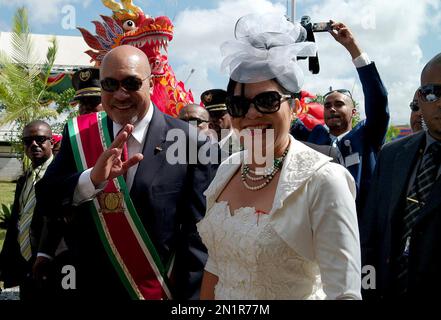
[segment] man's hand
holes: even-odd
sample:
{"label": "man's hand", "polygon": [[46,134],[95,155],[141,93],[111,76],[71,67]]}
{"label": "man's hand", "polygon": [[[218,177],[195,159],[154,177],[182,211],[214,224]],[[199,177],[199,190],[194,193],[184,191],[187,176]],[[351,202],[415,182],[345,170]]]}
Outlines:
{"label": "man's hand", "polygon": [[133,125],[127,124],[121,132],[117,136],[109,148],[101,154],[91,172],[90,176],[91,180],[95,187],[97,187],[104,182],[124,174],[128,169],[139,162],[143,159],[143,155],[139,153],[136,154],[126,161],[121,161],[121,155],[123,151],[123,148],[133,130]]}
{"label": "man's hand", "polygon": [[332,30],[330,33],[336,41],[340,43],[348,50],[351,55],[352,59],[354,59],[360,56],[362,52],[357,43],[353,35],[346,25],[339,22],[335,22],[331,20],[332,26]]}
{"label": "man's hand", "polygon": [[50,275],[52,266],[52,262],[49,258],[41,256],[40,256],[38,257],[37,257],[35,262],[32,268],[32,273],[33,277],[38,283],[42,283],[47,280],[48,276]]}

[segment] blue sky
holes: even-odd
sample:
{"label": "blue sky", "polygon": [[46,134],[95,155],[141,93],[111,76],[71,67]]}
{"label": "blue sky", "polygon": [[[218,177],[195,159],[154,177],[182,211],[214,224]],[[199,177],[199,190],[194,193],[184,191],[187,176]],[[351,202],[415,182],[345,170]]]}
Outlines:
{"label": "blue sky", "polygon": [[[331,19],[344,22],[350,27],[360,45],[376,63],[383,80],[388,90],[392,123],[399,124],[408,123],[409,110],[408,105],[419,82],[419,75],[424,64],[437,53],[441,51],[441,1],[437,0],[297,0],[297,20],[304,14],[310,15],[313,21],[325,21]],[[226,86],[227,75],[220,71],[221,58],[219,46],[222,42],[232,38],[234,23],[238,17],[253,12],[286,12],[286,0],[223,0],[213,1],[191,0],[137,0],[133,2],[151,16],[166,15],[173,19],[175,26],[175,39],[170,43],[169,59],[178,79],[184,81],[190,73],[191,68],[196,70],[187,81],[185,86],[192,89],[198,103],[200,94],[204,89]],[[79,36],[79,30],[62,28],[67,14],[73,7],[75,14],[75,24],[94,32],[91,20],[100,20],[99,14],[111,15],[110,10],[104,7],[100,0],[0,0],[0,31],[9,31],[15,9],[24,4],[30,9],[31,29],[33,33]],[[319,34],[316,38],[320,57],[321,71],[319,75],[311,75],[305,70],[305,83],[304,88],[314,93],[325,93],[330,86],[354,89],[354,96],[360,101],[362,114],[364,109],[363,98],[357,74],[347,52],[327,34]]]}

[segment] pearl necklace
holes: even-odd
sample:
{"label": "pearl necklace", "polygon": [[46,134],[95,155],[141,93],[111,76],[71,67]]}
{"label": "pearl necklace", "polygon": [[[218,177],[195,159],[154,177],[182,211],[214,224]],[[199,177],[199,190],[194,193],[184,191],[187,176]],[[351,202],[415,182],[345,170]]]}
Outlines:
{"label": "pearl necklace", "polygon": [[[287,148],[280,158],[276,158],[272,167],[268,169],[265,169],[265,174],[256,176],[256,171],[252,170],[247,164],[242,164],[241,171],[241,178],[242,182],[246,189],[253,191],[256,191],[261,189],[268,185],[272,180],[277,172],[282,168],[284,160],[288,152],[289,148]],[[258,181],[265,180],[261,185],[251,186],[247,183],[247,179],[254,181]]]}

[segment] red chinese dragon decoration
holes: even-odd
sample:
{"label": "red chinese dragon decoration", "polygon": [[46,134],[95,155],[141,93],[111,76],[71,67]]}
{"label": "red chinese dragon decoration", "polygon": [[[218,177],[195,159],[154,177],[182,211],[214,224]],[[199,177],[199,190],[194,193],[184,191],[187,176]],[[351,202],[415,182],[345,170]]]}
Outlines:
{"label": "red chinese dragon decoration", "polygon": [[173,31],[174,27],[170,19],[165,16],[154,18],[144,14],[141,8],[135,6],[131,0],[121,0],[120,4],[113,0],[101,0],[105,6],[113,11],[112,17],[101,15],[103,22],[96,21],[92,21],[96,29],[96,35],[92,35],[90,32],[83,28],[79,28],[85,41],[93,50],[86,51],[98,67],[105,54],[113,48],[122,45],[132,45],[142,50],[148,57],[151,67],[154,83],[153,95],[151,97],[153,103],[163,112],[172,116],[176,117],[182,107],[189,103],[194,103],[193,96],[191,90],[186,91],[183,82],[177,80],[172,68],[168,63],[167,52],[168,44],[173,38]]}
{"label": "red chinese dragon decoration", "polygon": [[297,110],[297,116],[304,124],[308,129],[312,130],[315,126],[319,124],[324,125],[324,116],[323,105],[317,102],[312,101],[317,98],[313,95],[306,91],[301,91],[300,104],[300,110]]}

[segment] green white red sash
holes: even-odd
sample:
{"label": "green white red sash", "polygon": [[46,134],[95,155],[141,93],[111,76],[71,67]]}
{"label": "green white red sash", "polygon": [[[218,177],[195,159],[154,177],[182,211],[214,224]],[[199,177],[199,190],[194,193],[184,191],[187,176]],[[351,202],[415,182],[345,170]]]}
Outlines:
{"label": "green white red sash", "polygon": [[[122,282],[128,291],[132,299],[172,299],[168,284],[168,277],[167,270],[161,261],[159,256],[142,223],[131,200],[124,178],[120,177],[109,180],[103,192],[99,194],[89,205],[102,242],[110,259]],[[107,115],[103,112],[99,112],[80,116],[69,120],[68,125],[70,140],[78,171],[83,171],[94,166],[100,154],[111,145],[111,140],[107,125]]]}

